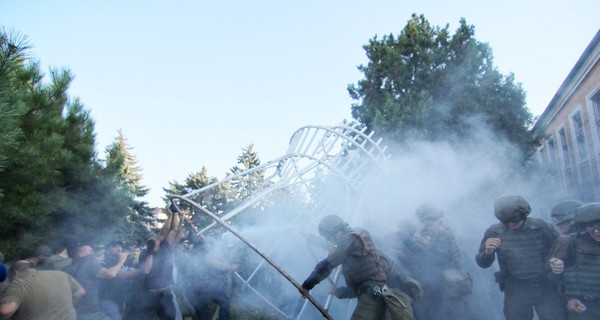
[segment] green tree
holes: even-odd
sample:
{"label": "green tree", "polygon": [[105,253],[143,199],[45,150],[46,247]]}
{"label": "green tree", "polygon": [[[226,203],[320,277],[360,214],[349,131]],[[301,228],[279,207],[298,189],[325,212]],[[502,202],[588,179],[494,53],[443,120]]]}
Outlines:
{"label": "green tree", "polygon": [[[187,195],[219,181],[216,177],[209,176],[207,168],[203,166],[199,172],[190,174],[186,177],[183,183],[175,182],[169,182],[169,188],[163,188],[167,195],[164,199],[166,203],[169,203],[168,195]],[[228,189],[230,184],[224,184],[216,188],[213,188],[209,190],[191,195],[189,199],[209,210],[216,215],[222,214],[229,203],[231,194]],[[181,202],[180,207],[192,217],[191,222],[200,229],[212,223],[213,220],[196,208]]]}
{"label": "green tree", "polygon": [[[236,193],[236,198],[240,200],[244,200],[252,196],[257,191],[263,188],[265,183],[264,172],[260,170],[258,170],[251,173],[243,175],[238,178],[232,179],[232,187]],[[237,158],[237,165],[229,169],[234,176],[235,175],[250,169],[260,166],[260,160],[257,154],[254,150],[253,144],[251,144],[246,148],[242,149],[243,153]]]}
{"label": "green tree", "polygon": [[[7,32],[4,30],[0,30],[0,173],[4,170],[7,163],[8,157],[14,150],[16,144],[22,133],[20,129],[18,120],[22,113],[23,107],[14,90],[18,87],[14,85],[15,78],[14,74],[20,69],[22,60],[26,57],[25,51],[29,48],[26,38],[20,35]],[[2,190],[0,190],[0,201],[2,198]]]}
{"label": "green tree", "polygon": [[[232,191],[234,193],[233,200],[230,204],[231,208],[237,207],[242,203],[250,199],[269,185],[265,179],[263,170],[256,170],[233,178],[230,182]],[[242,149],[242,154],[237,159],[237,165],[229,169],[231,174],[235,176],[243,172],[259,167],[261,163],[258,155],[254,150],[253,143],[247,147]],[[257,214],[262,211],[267,207],[271,205],[267,200],[261,200],[245,210],[248,211],[236,218],[238,222],[253,224]]]}
{"label": "green tree", "polygon": [[531,147],[535,140],[530,128],[534,119],[525,105],[525,93],[520,84],[515,82],[513,73],[504,76],[494,67],[492,51],[488,44],[477,41],[474,37],[474,27],[467,24],[464,18],[460,20],[460,26],[452,36],[447,25],[443,28],[431,26],[424,16],[414,14],[398,36],[386,35],[380,40],[375,36],[364,47],[369,63],[358,67],[365,77],[356,84],[349,85],[348,90],[352,99],[356,101],[352,106],[352,116],[361,124],[399,142],[412,138],[436,140],[440,139],[459,140],[473,135],[477,126],[483,123],[487,125],[496,133],[517,145],[522,152],[523,160],[528,158],[532,151]]}
{"label": "green tree", "polygon": [[143,176],[142,169],[137,165],[137,160],[122,131],[118,130],[118,135],[110,145],[106,147],[106,165],[105,169],[109,176],[114,176],[115,183],[120,191],[124,193],[128,201],[127,207],[129,208],[126,218],[119,226],[115,233],[114,237],[131,244],[142,244],[150,232],[155,221],[153,210],[143,198],[150,191],[142,183]]}
{"label": "green tree", "polygon": [[21,37],[9,35],[1,30],[0,35],[0,65],[0,105],[8,113],[2,112],[0,122],[9,125],[0,131],[7,140],[0,143],[3,157],[0,175],[0,188],[3,192],[0,214],[3,223],[0,227],[3,237],[0,241],[0,250],[7,253],[7,259],[18,258],[25,251],[41,243],[46,243],[61,235],[81,232],[93,238],[100,238],[122,220],[125,214],[122,197],[116,192],[112,177],[106,175],[97,159],[94,147],[95,142],[94,123],[89,114],[79,100],[68,98],[68,88],[74,76],[67,70],[50,70],[50,80],[45,80],[38,63],[29,58],[27,48]]}

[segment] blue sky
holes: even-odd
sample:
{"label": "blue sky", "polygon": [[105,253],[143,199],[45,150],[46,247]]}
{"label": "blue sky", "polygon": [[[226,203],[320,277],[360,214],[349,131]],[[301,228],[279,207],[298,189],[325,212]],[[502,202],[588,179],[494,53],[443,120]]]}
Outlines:
{"label": "blue sky", "polygon": [[497,68],[504,74],[512,72],[527,92],[528,107],[536,115],[540,115],[587,45],[600,27],[600,2],[596,0],[552,1],[457,1],[435,0],[405,1],[100,1],[60,1],[46,0],[18,1],[0,0],[0,25],[28,36],[33,56],[41,62],[43,69],[68,67],[76,76],[69,93],[80,98],[96,121],[97,149],[102,157],[104,149],[122,128],[144,173],[144,184],[152,190],[147,199],[153,205],[161,205],[162,188],[170,181],[182,181],[186,176],[206,166],[210,175],[222,178],[245,147],[253,143],[263,163],[282,155],[293,132],[304,125],[334,125],[350,117],[351,100],[346,91],[347,84],[356,83],[362,76],[355,67],[368,62],[362,48],[374,35],[399,34],[412,13],[423,14],[434,26],[449,24],[453,33],[462,16],[475,27],[475,38],[492,46]]}

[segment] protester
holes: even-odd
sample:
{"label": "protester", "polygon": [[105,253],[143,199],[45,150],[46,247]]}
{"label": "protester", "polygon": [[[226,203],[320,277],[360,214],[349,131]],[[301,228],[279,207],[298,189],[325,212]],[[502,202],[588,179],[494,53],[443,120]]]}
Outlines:
{"label": "protester", "polygon": [[148,300],[143,313],[149,318],[156,317],[160,319],[168,319],[181,320],[182,316],[173,290],[174,278],[174,263],[172,247],[183,235],[183,228],[178,212],[171,212],[160,231],[155,243],[154,247],[148,247],[147,257],[145,259],[143,269],[146,273],[145,280],[145,286],[148,291]]}
{"label": "protester", "polygon": [[57,242],[57,247],[55,253],[46,259],[44,267],[47,270],[62,270],[72,263],[72,259],[68,256],[67,249],[67,245],[64,239]]}
{"label": "protester", "polygon": [[[132,268],[126,265],[127,259],[115,277],[107,279],[105,278],[100,279],[99,292],[99,302],[100,308],[111,320],[121,320],[123,311],[127,297],[131,294],[131,287],[133,286],[131,279],[137,275],[140,271]],[[120,263],[120,256],[122,253],[122,245],[120,241],[110,241],[105,248],[104,259],[102,262],[102,266],[108,269]]]}
{"label": "protester", "polygon": [[595,202],[582,205],[576,211],[574,221],[583,232],[559,238],[555,243],[549,263],[553,273],[562,276],[569,315],[569,320],[595,320],[600,319],[600,202]]}
{"label": "protester", "polygon": [[528,217],[531,211],[529,204],[523,197],[516,195],[507,195],[497,199],[494,206],[494,212],[496,217],[501,223],[490,226],[485,232],[476,259],[477,264],[483,268],[491,267],[497,256],[500,271],[495,274],[500,290],[504,292],[504,315],[507,320],[530,320],[534,318],[534,309],[540,320],[557,320],[566,319],[566,311],[563,302],[554,285],[547,276],[545,266],[549,252],[553,243],[559,237],[559,232],[550,224],[542,220]]}
{"label": "protester", "polygon": [[9,270],[11,281],[5,293],[0,300],[0,315],[16,320],[73,320],[78,319],[72,302],[81,298],[86,293],[84,289],[73,277],[62,271],[37,271],[31,262],[24,260],[14,262]]}
{"label": "protester", "polygon": [[73,239],[68,249],[69,256],[73,258],[73,263],[64,270],[74,277],[83,287],[87,292],[85,296],[79,301],[75,305],[78,320],[110,320],[100,309],[98,292],[100,279],[110,279],[115,278],[121,269],[129,253],[123,252],[119,254],[119,258],[118,263],[109,268],[103,267],[98,259],[91,246],[84,239]]}
{"label": "protester", "polygon": [[123,314],[123,318],[129,320],[144,320],[153,319],[145,314],[148,312],[150,302],[149,293],[146,287],[145,282],[146,274],[149,270],[148,259],[147,259],[152,252],[155,245],[155,239],[149,239],[144,250],[140,250],[140,255],[132,260],[133,265],[140,271],[130,279],[130,291],[125,300],[125,309]]}
{"label": "protester", "polygon": [[230,306],[231,294],[229,289],[231,281],[231,272],[236,272],[239,268],[239,264],[231,264],[219,258],[212,254],[210,245],[203,236],[199,235],[194,239],[193,244],[194,248],[190,253],[183,269],[186,286],[185,291],[187,299],[193,307],[197,318],[202,320],[211,319],[210,308],[210,303],[214,303],[219,307],[218,316],[218,320],[226,320],[230,319]]}
{"label": "protester", "polygon": [[36,247],[30,255],[26,260],[32,263],[34,267],[38,268],[39,269],[45,269],[46,259],[51,256],[52,256],[52,252],[51,248],[45,245],[41,245],[37,247]]}

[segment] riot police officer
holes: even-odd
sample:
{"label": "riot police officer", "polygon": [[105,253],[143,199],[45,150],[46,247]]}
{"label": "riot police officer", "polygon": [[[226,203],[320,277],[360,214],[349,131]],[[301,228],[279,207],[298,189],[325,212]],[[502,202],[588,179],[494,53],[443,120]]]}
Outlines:
{"label": "riot police officer", "polygon": [[551,211],[551,215],[554,225],[559,229],[562,234],[566,234],[575,233],[576,229],[573,220],[575,217],[575,212],[583,203],[576,200],[563,200],[554,205]]}
{"label": "riot police officer", "polygon": [[507,195],[499,198],[495,201],[494,212],[500,223],[491,226],[486,230],[476,257],[476,263],[483,268],[491,267],[497,256],[500,269],[495,275],[501,289],[504,293],[504,315],[507,320],[524,320],[533,319],[534,309],[540,320],[555,320],[566,319],[566,312],[564,304],[553,283],[547,276],[545,267],[546,259],[554,242],[559,236],[559,232],[550,224],[540,219],[527,217],[531,211],[530,205],[524,198],[518,195]]}
{"label": "riot police officer", "polygon": [[553,248],[550,263],[553,273],[562,275],[569,314],[569,319],[585,320],[592,319],[600,319],[600,202],[595,202],[582,205],[577,209],[574,221],[583,232],[563,237],[557,240]]}
{"label": "riot police officer", "polygon": [[321,281],[327,278],[334,268],[340,265],[347,284],[357,295],[357,304],[351,319],[370,319],[384,320],[386,312],[386,305],[379,291],[386,283],[387,277],[383,266],[378,260],[377,252],[370,235],[366,230],[355,231],[340,217],[336,215],[328,215],[321,220],[318,226],[319,234],[336,246],[325,259],[319,262],[312,273],[302,284],[302,289],[308,291]]}
{"label": "riot police officer", "polygon": [[412,275],[423,287],[424,295],[423,300],[415,303],[415,313],[418,319],[439,320],[465,319],[466,304],[463,296],[456,296],[444,290],[444,279],[443,275],[445,270],[463,270],[459,249],[453,231],[443,223],[444,212],[433,205],[423,204],[416,209],[415,214],[421,224],[421,228],[417,233],[403,241],[408,253],[408,257],[405,264]]}

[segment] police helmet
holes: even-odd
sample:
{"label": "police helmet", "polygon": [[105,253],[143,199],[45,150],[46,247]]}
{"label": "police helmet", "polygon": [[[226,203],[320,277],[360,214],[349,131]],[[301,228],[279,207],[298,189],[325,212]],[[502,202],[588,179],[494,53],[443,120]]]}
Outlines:
{"label": "police helmet", "polygon": [[342,218],[337,215],[330,215],[323,217],[318,226],[319,234],[324,237],[328,238],[332,236],[339,230],[343,229],[347,225]]}
{"label": "police helmet", "polygon": [[551,210],[551,215],[553,222],[557,225],[566,222],[571,222],[575,217],[576,211],[583,203],[579,201],[575,200],[564,200],[557,203]]}
{"label": "police helmet", "polygon": [[577,209],[575,217],[575,223],[585,223],[592,222],[600,220],[600,202],[594,202],[590,203],[584,204]]}
{"label": "police helmet", "polygon": [[418,218],[420,221],[429,220],[436,220],[441,218],[444,216],[444,212],[441,210],[429,204],[423,204],[416,209],[415,213]]}
{"label": "police helmet", "polygon": [[511,221],[520,220],[524,219],[531,213],[531,208],[527,201],[523,197],[519,195],[506,195],[499,198],[495,201],[494,210],[495,215],[497,219],[504,223]]}

